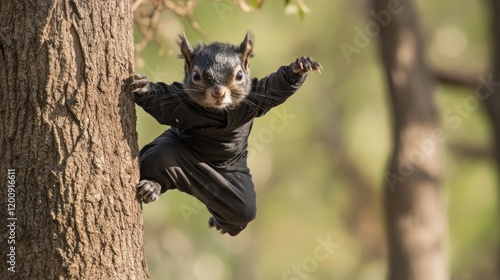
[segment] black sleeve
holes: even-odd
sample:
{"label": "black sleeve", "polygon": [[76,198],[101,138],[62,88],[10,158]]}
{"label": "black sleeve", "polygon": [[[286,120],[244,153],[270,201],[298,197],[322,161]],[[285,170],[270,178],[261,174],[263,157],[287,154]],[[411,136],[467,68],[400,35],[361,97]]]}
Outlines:
{"label": "black sleeve", "polygon": [[305,80],[307,75],[299,75],[293,72],[291,66],[281,66],[277,72],[273,73],[266,77],[259,80],[255,77],[252,81],[252,90],[247,98],[249,102],[245,102],[250,106],[253,107],[255,111],[255,117],[260,117],[267,113],[270,109],[283,103],[293,94],[299,89]]}
{"label": "black sleeve", "polygon": [[182,84],[177,82],[170,85],[160,82],[156,83],[150,82],[150,89],[146,94],[142,95],[135,94],[135,102],[158,121],[159,123],[167,125],[172,125],[179,121],[175,117],[175,111],[181,105],[186,103],[185,98],[188,98],[184,92],[182,86]]}

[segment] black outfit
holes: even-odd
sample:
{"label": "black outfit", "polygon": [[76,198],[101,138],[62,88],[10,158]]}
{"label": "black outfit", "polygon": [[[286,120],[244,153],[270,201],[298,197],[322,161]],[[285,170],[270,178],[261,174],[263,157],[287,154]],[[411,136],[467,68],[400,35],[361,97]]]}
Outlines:
{"label": "black outfit", "polygon": [[150,91],[142,96],[135,95],[135,102],[161,123],[171,127],[152,142],[144,147],[140,153],[140,179],[157,181],[162,187],[162,193],[170,189],[177,189],[194,196],[204,203],[213,216],[216,225],[232,235],[239,234],[256,215],[256,205],[254,188],[246,161],[248,138],[255,117],[260,117],[273,107],[282,103],[301,86],[305,78],[292,72],[291,67],[283,66],[276,72],[260,80],[253,78],[251,91],[244,101],[240,102],[235,109],[217,112],[205,109],[193,102],[183,90],[183,84],[176,82],[171,85],[163,83],[150,83]]}

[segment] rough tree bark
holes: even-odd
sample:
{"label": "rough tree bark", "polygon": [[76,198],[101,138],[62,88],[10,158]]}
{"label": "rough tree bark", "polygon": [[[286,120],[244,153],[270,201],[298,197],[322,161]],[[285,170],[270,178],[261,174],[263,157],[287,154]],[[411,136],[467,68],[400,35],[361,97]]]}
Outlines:
{"label": "rough tree bark", "polygon": [[[3,262],[0,279],[147,279],[147,269],[144,254],[142,214],[141,206],[136,199],[133,186],[138,179],[138,153],[134,104],[123,83],[133,69],[133,32],[130,2],[121,0],[111,1],[36,0],[32,1],[2,1],[0,8],[0,170],[3,187],[1,207],[3,222],[15,222],[15,228],[1,230]],[[15,171],[15,184],[9,184],[10,190],[15,190],[15,197],[9,193],[10,203],[15,199],[15,210],[7,204],[7,180],[8,168]],[[15,272],[7,271],[5,257],[13,248],[15,255]],[[12,235],[15,243],[5,246]]]}
{"label": "rough tree bark", "polygon": [[394,121],[394,144],[392,157],[387,172],[384,192],[389,265],[388,280],[403,280],[407,279],[418,280],[448,280],[448,261],[445,238],[447,233],[446,217],[441,184],[441,151],[440,144],[443,140],[443,132],[437,126],[437,114],[434,102],[434,79],[424,60],[416,13],[411,1],[374,0],[375,11],[392,17],[388,26],[380,27],[381,53],[388,83]]}

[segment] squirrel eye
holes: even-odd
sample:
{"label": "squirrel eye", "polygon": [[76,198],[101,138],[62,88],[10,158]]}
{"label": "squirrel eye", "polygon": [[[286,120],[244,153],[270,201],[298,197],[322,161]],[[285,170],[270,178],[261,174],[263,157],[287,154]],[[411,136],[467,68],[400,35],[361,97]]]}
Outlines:
{"label": "squirrel eye", "polygon": [[243,77],[243,73],[242,70],[239,70],[236,75],[235,79],[237,80],[235,81],[242,81]]}
{"label": "squirrel eye", "polygon": [[194,70],[192,75],[192,79],[196,82],[199,82],[201,79],[201,77],[198,71],[196,70]]}

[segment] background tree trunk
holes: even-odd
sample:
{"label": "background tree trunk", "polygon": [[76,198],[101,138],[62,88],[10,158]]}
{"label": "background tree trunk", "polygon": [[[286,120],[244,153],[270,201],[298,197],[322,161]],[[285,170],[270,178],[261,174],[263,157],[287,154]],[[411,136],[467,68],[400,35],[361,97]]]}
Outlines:
{"label": "background tree trunk", "polygon": [[1,207],[3,222],[15,222],[15,232],[2,230],[2,254],[4,258],[11,248],[6,248],[7,237],[15,233],[15,273],[9,272],[3,263],[0,279],[147,279],[147,269],[143,249],[143,230],[141,206],[136,199],[134,186],[138,179],[138,153],[135,110],[132,98],[124,86],[124,81],[133,70],[133,38],[132,15],[129,1],[38,1],[2,1],[0,8],[0,175],[4,187],[9,168],[15,170],[15,210],[7,213],[7,190],[3,187]]}
{"label": "background tree trunk", "polygon": [[384,191],[387,238],[389,249],[389,280],[403,280],[407,279],[418,280],[449,280],[445,237],[447,232],[445,208],[441,186],[441,151],[440,144],[444,139],[443,132],[437,126],[437,113],[433,99],[434,91],[434,79],[424,60],[422,50],[422,42],[419,32],[416,14],[411,1],[401,1],[398,10],[394,6],[395,1],[385,0],[374,0],[375,12],[392,11],[390,23],[385,27],[380,28],[382,58],[387,76],[394,119],[394,148],[386,178],[386,185]]}
{"label": "background tree trunk", "polygon": [[[489,116],[493,132],[493,136],[494,156],[497,163],[498,173],[496,174],[500,174],[500,88],[497,83],[500,83],[500,0],[491,0],[491,24],[492,46],[491,50],[492,62],[491,69],[492,67],[491,89],[483,89],[483,91],[490,91],[482,94],[484,96],[488,96],[484,103]],[[497,248],[497,275],[500,276],[500,240],[498,240]],[[500,210],[500,188],[498,194],[497,204]]]}

